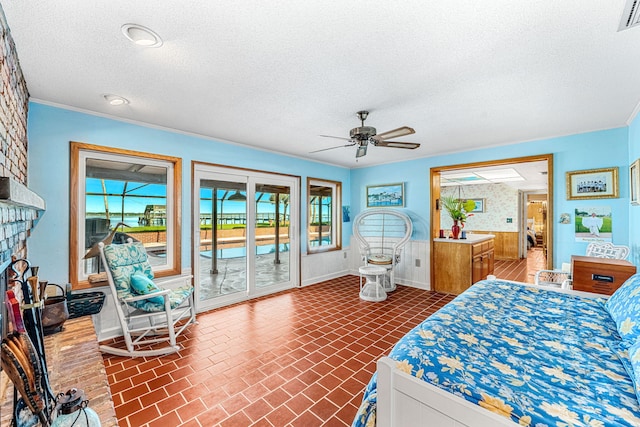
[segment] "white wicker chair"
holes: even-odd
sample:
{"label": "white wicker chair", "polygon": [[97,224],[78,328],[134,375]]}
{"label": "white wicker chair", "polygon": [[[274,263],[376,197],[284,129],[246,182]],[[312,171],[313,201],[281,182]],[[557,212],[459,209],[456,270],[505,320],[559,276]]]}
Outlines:
{"label": "white wicker chair", "polygon": [[536,272],[534,280],[536,285],[545,286],[549,286],[559,288],[563,288],[565,289],[570,287],[571,274],[569,271],[553,270],[541,270]]}
{"label": "white wicker chair", "polygon": [[392,291],[396,289],[394,272],[396,265],[400,262],[401,250],[411,237],[412,231],[412,223],[409,217],[401,211],[392,209],[369,209],[358,214],[354,220],[354,235],[358,242],[364,266],[372,265],[385,267],[388,273],[384,279],[384,291]]}
{"label": "white wicker chair", "polygon": [[622,245],[615,245],[611,243],[607,242],[604,243],[600,242],[592,242],[588,244],[586,251],[586,256],[602,258],[614,259],[618,259],[623,260],[627,258],[630,252],[630,248],[626,246]]}

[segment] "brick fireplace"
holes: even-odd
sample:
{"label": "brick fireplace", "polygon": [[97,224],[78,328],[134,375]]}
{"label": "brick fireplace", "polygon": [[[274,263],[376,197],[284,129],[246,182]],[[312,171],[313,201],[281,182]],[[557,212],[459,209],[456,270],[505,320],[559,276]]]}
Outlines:
{"label": "brick fireplace", "polygon": [[[27,123],[29,95],[26,82],[21,69],[15,45],[3,11],[0,11],[0,163],[0,271],[4,271],[11,261],[12,257],[22,258],[27,256],[27,242],[30,232],[45,209],[44,200],[28,189],[27,138]],[[4,300],[4,287],[0,282],[0,294]]]}
{"label": "brick fireplace", "polygon": [[[0,5],[0,216],[0,297],[3,301],[7,284],[7,269],[13,258],[28,258],[28,237],[45,210],[45,201],[28,188],[28,158],[27,123],[29,95],[26,82],[21,70],[17,53],[4,13]],[[46,338],[45,343],[51,383],[56,392],[61,392],[72,386],[84,389],[92,407],[100,414],[103,426],[118,426],[103,363],[90,317],[83,317],[67,322],[64,332]],[[11,418],[11,392],[5,402],[0,401],[0,424],[5,425]],[[0,336],[7,331],[5,314],[0,321]],[[0,306],[0,315],[6,307],[2,302]]]}

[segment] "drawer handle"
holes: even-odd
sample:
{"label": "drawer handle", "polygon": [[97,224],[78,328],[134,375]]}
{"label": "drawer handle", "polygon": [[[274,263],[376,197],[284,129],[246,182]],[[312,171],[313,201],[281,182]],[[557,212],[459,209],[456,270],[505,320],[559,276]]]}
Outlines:
{"label": "drawer handle", "polygon": [[614,282],[614,278],[615,277],[611,276],[596,274],[592,274],[592,279],[597,281],[604,282],[612,283]]}

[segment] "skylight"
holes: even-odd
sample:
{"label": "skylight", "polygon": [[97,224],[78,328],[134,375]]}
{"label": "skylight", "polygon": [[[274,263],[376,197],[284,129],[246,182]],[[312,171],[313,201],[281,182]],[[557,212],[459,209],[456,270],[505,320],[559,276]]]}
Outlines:
{"label": "skylight", "polygon": [[467,185],[478,184],[486,184],[503,182],[522,181],[526,180],[514,168],[503,168],[501,169],[495,169],[477,170],[474,172],[457,172],[447,173],[445,172],[441,174],[441,186]]}

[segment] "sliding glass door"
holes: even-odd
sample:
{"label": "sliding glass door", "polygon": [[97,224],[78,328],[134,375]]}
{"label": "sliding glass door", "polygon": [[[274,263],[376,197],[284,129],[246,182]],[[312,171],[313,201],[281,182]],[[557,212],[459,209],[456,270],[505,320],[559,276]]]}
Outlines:
{"label": "sliding glass door", "polygon": [[239,170],[196,163],[194,167],[193,221],[194,227],[193,240],[194,244],[193,259],[197,306],[200,311],[293,287],[298,284],[299,258],[299,238],[292,224],[299,224],[299,182],[298,178],[258,172]]}
{"label": "sliding glass door", "polygon": [[257,182],[255,189],[255,201],[256,213],[254,250],[256,255],[254,270],[257,288],[277,287],[290,281],[291,244],[290,227],[291,223],[289,213],[291,194],[291,187],[284,182],[279,184],[271,180],[271,183]]}

